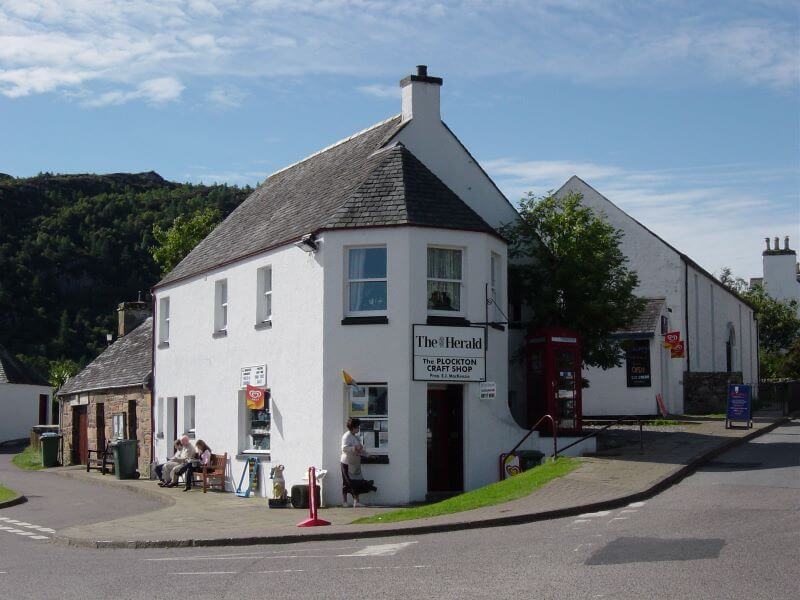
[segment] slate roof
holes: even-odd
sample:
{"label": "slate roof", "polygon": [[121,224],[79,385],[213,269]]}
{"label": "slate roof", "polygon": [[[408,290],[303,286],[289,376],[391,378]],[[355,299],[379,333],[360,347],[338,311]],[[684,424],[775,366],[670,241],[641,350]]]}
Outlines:
{"label": "slate roof", "polygon": [[643,335],[652,336],[660,326],[660,316],[665,302],[665,298],[644,298],[646,304],[641,314],[624,328],[614,334],[618,336]]}
{"label": "slate roof", "polygon": [[396,116],[350,137],[272,175],[260,186],[170,272],[156,286],[161,286],[298,240],[305,234],[331,229],[401,225],[417,225],[496,232],[406,149],[400,144],[383,149],[404,126]]}
{"label": "slate roof", "polygon": [[0,345],[0,384],[21,384],[47,386],[50,385],[46,378],[19,361],[4,347]]}
{"label": "slate roof", "polygon": [[496,231],[465,203],[402,144],[397,143],[374,154],[366,161],[372,166],[368,175],[361,184],[330,217],[320,229],[331,229],[382,226],[408,225],[479,231],[495,235]]}
{"label": "slate roof", "polygon": [[58,392],[59,396],[93,390],[126,387],[148,383],[152,372],[152,334],[153,324],[152,316],[128,334],[118,339],[81,371],[67,381]]}

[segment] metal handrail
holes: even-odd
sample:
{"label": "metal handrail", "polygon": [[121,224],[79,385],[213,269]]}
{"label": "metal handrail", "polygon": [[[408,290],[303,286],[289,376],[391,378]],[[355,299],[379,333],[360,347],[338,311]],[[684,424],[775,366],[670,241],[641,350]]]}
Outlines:
{"label": "metal handrail", "polygon": [[613,426],[622,423],[626,421],[635,422],[639,425],[640,441],[640,449],[643,450],[643,424],[641,419],[634,420],[621,418],[608,424],[600,429],[585,436],[556,451],[555,456],[558,452],[562,452],[572,447],[589,438],[594,437]]}
{"label": "metal handrail", "polygon": [[549,419],[553,436],[553,449],[554,451],[553,456],[557,456],[557,432],[554,418],[550,414],[545,414],[537,421],[533,427],[531,427],[524,437],[518,442],[512,450],[505,454],[505,456],[509,456],[513,454],[545,419]]}

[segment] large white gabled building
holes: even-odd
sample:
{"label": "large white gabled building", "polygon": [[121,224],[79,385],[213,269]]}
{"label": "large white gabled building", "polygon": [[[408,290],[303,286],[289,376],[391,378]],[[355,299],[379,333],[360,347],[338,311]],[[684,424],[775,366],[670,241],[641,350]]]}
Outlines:
{"label": "large white gabled building", "polygon": [[[498,455],[513,446],[525,432],[515,422],[508,408],[509,337],[500,308],[506,306],[506,243],[496,230],[518,214],[440,117],[439,95],[442,81],[421,68],[401,81],[403,112],[269,176],[264,183],[155,287],[154,386],[155,454],[160,461],[168,457],[173,436],[186,430],[205,440],[215,453],[229,453],[231,486],[237,483],[247,458],[257,457],[264,466],[283,463],[288,486],[300,483],[309,465],[329,470],[325,493],[330,502],[338,497],[340,441],[347,417],[360,416],[365,444],[373,457],[363,471],[380,489],[371,501],[393,503],[418,501],[433,495],[470,489],[498,480]],[[269,388],[272,397],[263,411],[248,409],[244,394],[246,384]],[[494,382],[495,397],[480,400],[480,381]],[[343,385],[343,369],[360,384],[355,388]]]}
{"label": "large white gabled building", "polygon": [[[623,233],[620,248],[628,259],[630,268],[638,273],[639,283],[635,293],[646,299],[646,309],[640,317],[617,335],[624,343],[626,354],[622,367],[606,370],[588,369],[585,374],[591,385],[583,391],[583,412],[587,415],[651,415],[659,413],[655,395],[660,394],[668,411],[676,414],[691,410],[724,410],[727,382],[758,384],[758,350],[757,323],[752,306],[729,289],[692,259],[658,236],[578,177],[572,177],[555,193],[560,197],[572,192],[581,194],[583,203]],[[666,332],[679,332],[686,348],[683,358],[674,358],[663,344]]]}

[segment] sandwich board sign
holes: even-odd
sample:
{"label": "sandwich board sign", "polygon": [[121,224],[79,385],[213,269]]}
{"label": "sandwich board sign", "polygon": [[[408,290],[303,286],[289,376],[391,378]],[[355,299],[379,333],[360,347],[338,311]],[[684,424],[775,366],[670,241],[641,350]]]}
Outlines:
{"label": "sandwich board sign", "polygon": [[729,384],[728,389],[726,419],[726,428],[731,428],[734,422],[744,423],[744,427],[748,429],[752,427],[752,386],[745,384]]}

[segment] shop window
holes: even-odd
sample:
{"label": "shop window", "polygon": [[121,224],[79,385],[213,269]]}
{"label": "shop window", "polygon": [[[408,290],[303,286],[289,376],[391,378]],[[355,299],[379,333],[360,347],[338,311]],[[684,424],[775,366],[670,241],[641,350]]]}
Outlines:
{"label": "shop window", "polygon": [[242,453],[259,454],[268,454],[270,450],[271,424],[270,391],[265,388],[263,403],[253,402],[253,399],[249,399],[245,388],[239,391],[238,396],[240,431],[240,446]]}
{"label": "shop window", "polygon": [[188,396],[184,396],[183,403],[183,431],[185,431],[190,438],[195,439],[195,396],[190,395]]}
{"label": "shop window", "polygon": [[389,433],[388,422],[388,386],[383,383],[355,385],[349,388],[349,408],[348,413],[350,417],[358,417],[361,421],[361,427],[359,436],[368,454],[387,454],[389,447],[388,437]]}
{"label": "shop window", "polygon": [[168,345],[170,336],[170,301],[169,297],[164,297],[159,300],[159,322],[158,335],[159,345]]}
{"label": "shop window", "polygon": [[352,315],[386,313],[388,301],[387,292],[387,252],[386,247],[369,247],[367,248],[351,248],[347,250],[347,314]]}
{"label": "shop window", "polygon": [[462,250],[456,249],[429,247],[427,251],[427,306],[429,311],[451,313],[462,313],[461,297],[462,279],[462,262],[463,254]]}
{"label": "shop window", "polygon": [[651,387],[650,340],[628,340],[623,343],[623,348],[625,352],[627,387]]}
{"label": "shop window", "polygon": [[270,265],[257,270],[257,288],[258,292],[257,301],[257,311],[256,324],[262,324],[270,323],[272,318],[272,269]]}
{"label": "shop window", "polygon": [[214,324],[214,333],[220,333],[227,332],[228,318],[228,287],[226,278],[215,282]]}
{"label": "shop window", "polygon": [[112,439],[124,439],[127,433],[126,428],[126,414],[121,412],[119,413],[114,413],[112,416]]}

